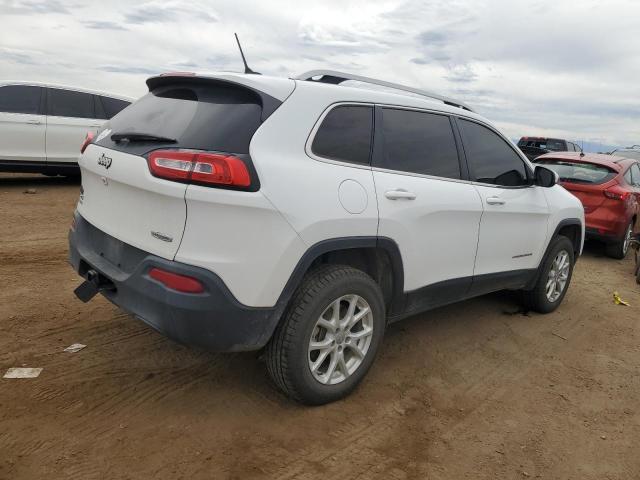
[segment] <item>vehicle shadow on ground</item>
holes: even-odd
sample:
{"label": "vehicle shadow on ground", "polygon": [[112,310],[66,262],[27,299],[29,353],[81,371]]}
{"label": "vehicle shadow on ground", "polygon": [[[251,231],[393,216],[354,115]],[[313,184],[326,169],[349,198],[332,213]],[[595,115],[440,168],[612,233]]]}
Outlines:
{"label": "vehicle shadow on ground", "polygon": [[80,176],[72,176],[68,177],[60,176],[31,175],[19,174],[0,174],[0,188],[5,186],[20,187],[24,187],[53,186],[59,186],[80,185]]}
{"label": "vehicle shadow on ground", "polygon": [[[151,368],[144,378],[152,390],[172,390],[172,395],[162,400],[168,408],[175,402],[203,402],[209,405],[220,402],[233,411],[237,406],[239,411],[261,400],[266,400],[276,410],[298,408],[296,404],[286,399],[269,381],[262,352],[228,353],[213,353],[201,349],[179,345],[161,335],[132,317],[128,317],[124,323],[136,323],[138,327],[128,326],[136,331],[145,330],[135,341],[144,350],[138,355],[170,359],[162,368],[156,369]],[[522,307],[519,291],[499,291],[415,315],[388,326],[380,353],[362,388],[370,392],[385,383],[389,371],[394,371],[402,377],[406,375],[410,377],[414,367],[396,361],[403,351],[421,349],[433,342],[435,338],[446,340],[437,347],[443,350],[455,351],[465,332],[483,332],[499,330],[522,321],[533,321],[539,314],[527,311]],[[603,245],[598,242],[587,242],[583,255],[593,258],[606,258]],[[113,352],[116,356],[109,361],[117,369],[119,352]],[[342,402],[354,402],[350,397]],[[398,372],[405,369],[405,375]],[[116,377],[114,381],[123,380]]]}

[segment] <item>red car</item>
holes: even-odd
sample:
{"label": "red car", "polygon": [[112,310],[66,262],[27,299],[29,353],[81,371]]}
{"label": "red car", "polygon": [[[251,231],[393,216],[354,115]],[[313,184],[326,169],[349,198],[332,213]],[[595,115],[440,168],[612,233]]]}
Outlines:
{"label": "red car", "polygon": [[586,236],[606,242],[607,255],[620,260],[626,256],[634,230],[638,228],[638,219],[640,211],[640,165],[638,160],[618,156],[598,154],[587,154],[568,152],[546,154],[536,158],[535,162],[555,171],[559,176],[559,183],[581,200],[585,210]]}

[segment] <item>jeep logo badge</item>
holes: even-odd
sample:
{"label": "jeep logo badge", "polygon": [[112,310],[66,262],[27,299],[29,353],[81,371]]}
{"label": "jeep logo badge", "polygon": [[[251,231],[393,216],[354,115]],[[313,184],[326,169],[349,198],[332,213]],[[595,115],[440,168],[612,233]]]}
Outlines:
{"label": "jeep logo badge", "polygon": [[102,154],[98,159],[98,165],[104,166],[107,169],[109,169],[112,163],[112,158],[108,157],[103,153]]}

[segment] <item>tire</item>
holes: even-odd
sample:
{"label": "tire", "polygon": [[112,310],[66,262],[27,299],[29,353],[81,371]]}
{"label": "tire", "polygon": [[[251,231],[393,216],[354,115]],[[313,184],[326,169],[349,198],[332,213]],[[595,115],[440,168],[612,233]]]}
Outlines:
{"label": "tire", "polygon": [[[308,405],[321,405],[343,398],[353,391],[364,377],[373,362],[382,340],[386,323],[383,295],[378,284],[366,273],[348,266],[325,265],[308,273],[295,293],[283,318],[266,348],[265,357],[269,374],[276,386],[292,399]],[[350,328],[334,328],[339,324],[348,320],[351,305],[355,316],[362,315]],[[322,345],[326,347],[312,349],[312,339],[315,347]],[[356,349],[364,354],[356,355]]]}
{"label": "tire", "polygon": [[627,254],[629,249],[630,243],[633,233],[633,228],[634,224],[632,220],[628,226],[623,237],[618,242],[612,243],[606,245],[606,254],[610,257],[616,259],[624,259]]}
{"label": "tire", "polygon": [[[523,292],[523,301],[526,308],[541,313],[549,313],[555,310],[561,303],[569,287],[575,262],[574,247],[571,241],[567,238],[563,236],[555,236],[549,247],[548,252],[543,262],[539,268],[538,277],[534,288]],[[562,253],[566,254],[566,259],[568,262],[568,268],[561,267],[561,274],[552,273]],[[554,289],[551,295],[549,295],[551,278],[554,274]],[[564,283],[560,290],[560,284],[564,277]]]}

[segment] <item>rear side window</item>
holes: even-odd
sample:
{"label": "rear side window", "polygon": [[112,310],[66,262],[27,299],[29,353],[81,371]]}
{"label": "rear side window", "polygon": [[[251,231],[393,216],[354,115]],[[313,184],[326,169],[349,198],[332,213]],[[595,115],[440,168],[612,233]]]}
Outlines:
{"label": "rear side window", "polygon": [[523,161],[509,144],[493,131],[486,127],[471,121],[460,119],[458,122],[463,139],[465,154],[471,171],[472,179],[478,182],[502,186],[509,186],[514,187],[528,185],[528,179],[527,171]]}
{"label": "rear side window", "polygon": [[98,101],[102,106],[104,114],[104,117],[99,117],[102,118],[110,119],[113,117],[126,107],[130,105],[129,102],[109,97],[101,96],[97,96]]}
{"label": "rear side window", "polygon": [[640,186],[640,167],[638,164],[634,164],[631,168],[631,178],[632,182],[631,184],[635,186]]}
{"label": "rear side window", "polygon": [[14,85],[0,87],[0,112],[28,114],[39,114],[42,91],[41,87],[34,86]]}
{"label": "rear side window", "polygon": [[535,163],[541,164],[559,174],[560,181],[571,183],[594,184],[602,184],[614,178],[618,173],[604,166],[595,164],[568,161],[566,160],[545,159]]}
{"label": "rear side window", "polygon": [[315,155],[325,158],[359,164],[368,165],[370,156],[372,136],[373,118],[373,108],[368,106],[344,105],[332,109],[325,117],[315,136],[311,149]]}
{"label": "rear side window", "polygon": [[460,179],[460,170],[457,149],[451,123],[447,116],[422,112],[388,108],[383,108],[383,123],[382,128],[384,147],[384,153],[380,164],[375,166],[388,169],[455,179]]}
{"label": "rear side window", "polygon": [[47,114],[51,116],[69,117],[76,118],[94,118],[94,104],[93,95],[87,93],[61,89],[49,88],[47,99]]}
{"label": "rear side window", "polygon": [[[166,85],[155,88],[150,92],[113,117],[109,122],[108,128],[115,134],[131,133],[176,140],[170,143],[171,148],[184,148],[244,154],[249,152],[249,144],[253,135],[261,123],[262,106],[259,96],[248,89],[221,83],[193,84],[184,82]],[[110,148],[136,154],[142,154],[162,146],[162,142],[113,142],[108,135],[97,144]]]}

